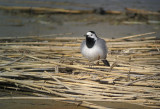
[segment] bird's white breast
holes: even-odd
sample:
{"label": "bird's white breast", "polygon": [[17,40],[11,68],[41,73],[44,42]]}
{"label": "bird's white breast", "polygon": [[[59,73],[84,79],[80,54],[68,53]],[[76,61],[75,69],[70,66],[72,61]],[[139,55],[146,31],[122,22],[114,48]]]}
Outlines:
{"label": "bird's white breast", "polygon": [[98,46],[94,46],[91,48],[89,48],[85,45],[82,50],[82,52],[83,56],[87,58],[88,60],[93,61],[98,60],[100,57],[100,59],[104,59],[105,57],[105,55],[102,49],[103,48],[101,48]]}

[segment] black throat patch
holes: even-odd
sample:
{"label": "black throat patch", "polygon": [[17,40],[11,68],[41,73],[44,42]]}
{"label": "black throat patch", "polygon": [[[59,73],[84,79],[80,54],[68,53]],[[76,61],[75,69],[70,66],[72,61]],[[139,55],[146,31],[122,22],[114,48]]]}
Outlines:
{"label": "black throat patch", "polygon": [[92,48],[94,46],[95,42],[96,41],[92,38],[88,37],[86,37],[86,44],[88,48]]}

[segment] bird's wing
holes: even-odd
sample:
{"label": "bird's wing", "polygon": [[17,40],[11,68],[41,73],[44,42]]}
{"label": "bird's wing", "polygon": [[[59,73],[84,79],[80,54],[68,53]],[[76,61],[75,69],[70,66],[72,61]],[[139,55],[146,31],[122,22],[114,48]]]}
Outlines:
{"label": "bird's wing", "polygon": [[105,40],[99,38],[97,41],[97,45],[101,47],[105,52],[106,54],[108,51]]}

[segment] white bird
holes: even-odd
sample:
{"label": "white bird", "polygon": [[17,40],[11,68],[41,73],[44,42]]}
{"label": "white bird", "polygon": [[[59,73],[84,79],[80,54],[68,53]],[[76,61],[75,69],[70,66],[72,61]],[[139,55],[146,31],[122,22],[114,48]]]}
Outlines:
{"label": "white bird", "polygon": [[97,37],[96,33],[94,31],[90,31],[88,32],[84,35],[86,38],[87,39],[83,41],[80,48],[81,50],[82,55],[90,61],[102,60],[102,61],[106,66],[110,66],[109,62],[106,60],[108,50],[106,44],[105,40],[101,39],[102,38]]}

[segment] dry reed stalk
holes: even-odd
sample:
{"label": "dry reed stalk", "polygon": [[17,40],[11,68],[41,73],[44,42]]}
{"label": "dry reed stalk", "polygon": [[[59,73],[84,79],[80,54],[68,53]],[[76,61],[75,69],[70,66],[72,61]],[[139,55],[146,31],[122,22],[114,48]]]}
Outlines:
{"label": "dry reed stalk", "polygon": [[16,83],[22,85],[24,85],[37,88],[39,89],[43,89],[47,91],[52,94],[59,95],[57,96],[69,97],[63,94],[60,94],[56,92],[42,86],[39,86],[31,84],[25,83],[23,81],[23,83],[19,81],[11,79],[5,78],[0,77],[0,80],[7,81],[7,82]]}
{"label": "dry reed stalk", "polygon": [[127,39],[133,38],[141,36],[154,34],[157,32],[151,32],[147,33],[141,34],[130,36],[120,38],[116,38],[114,41],[122,40]]}
{"label": "dry reed stalk", "polygon": [[[136,88],[132,89],[129,89],[132,87],[127,87],[115,86],[104,84],[99,84],[98,82],[98,85],[95,81],[94,83],[90,81],[86,81],[74,80],[70,78],[63,77],[59,76],[60,77],[56,76],[58,78],[59,78],[71,81],[72,81],[77,83],[73,83],[72,84],[76,84],[76,86],[79,85],[86,85],[88,88],[90,86],[91,87],[95,86],[94,87],[105,89],[104,88],[108,89],[112,88],[116,90],[116,87],[119,91],[119,89],[124,91],[124,93],[126,89],[126,91],[131,90],[129,91],[133,90],[133,92],[138,90]],[[142,92],[143,87],[141,90],[141,88],[137,88],[140,89]],[[81,83],[83,84],[78,84]],[[68,83],[70,84],[72,83],[70,83]],[[150,89],[149,87],[148,89]],[[103,89],[102,91],[104,91]]]}
{"label": "dry reed stalk", "polygon": [[14,10],[26,12],[31,12],[37,14],[52,13],[62,13],[75,14],[88,13],[92,13],[92,11],[86,11],[74,10],[60,9],[62,8],[57,9],[59,8],[55,9],[57,8],[52,8],[38,7],[23,7],[17,6],[19,7],[15,6],[0,6],[0,9],[5,10],[11,11]]}
{"label": "dry reed stalk", "polygon": [[[43,62],[50,63],[61,66],[70,68],[82,70],[87,71],[89,71],[89,73],[97,74],[102,75],[102,74],[109,75],[114,75],[119,76],[116,74],[111,74],[108,72],[101,71],[92,69],[84,68],[86,67],[81,67],[73,65],[68,65],[60,63],[55,62],[50,60],[41,59],[30,55],[25,55],[25,56],[38,60]],[[127,77],[124,75],[118,75],[122,77]]]}
{"label": "dry reed stalk", "polygon": [[148,76],[137,80],[130,82],[126,84],[124,84],[125,86],[132,85],[134,83],[138,82],[139,81],[148,80],[149,79],[160,75],[160,73],[157,73],[151,76]]}
{"label": "dry reed stalk", "polygon": [[6,64],[0,65],[0,67],[2,67],[7,66],[19,61],[25,57],[23,56],[21,57],[20,58],[15,60],[12,62]]}
{"label": "dry reed stalk", "polygon": [[[56,37],[58,38],[44,37],[40,37],[30,36],[29,38],[33,40],[33,41],[26,39],[29,37],[18,38],[15,40],[19,40],[22,42],[12,42],[11,39],[15,38],[0,38],[1,43],[0,58],[1,59],[0,66],[0,87],[3,87],[9,90],[10,89],[29,91],[36,91],[38,95],[40,92],[44,95],[49,93],[51,94],[47,96],[54,95],[61,96],[67,98],[56,98],[55,100],[61,99],[61,101],[70,99],[72,101],[87,107],[91,105],[96,108],[104,108],[89,102],[92,101],[113,101],[117,102],[119,101],[138,104],[148,107],[159,107],[158,101],[159,101],[160,84],[159,78],[160,60],[159,62],[160,54],[159,50],[160,45],[159,40],[152,36],[150,37],[145,37],[141,38],[140,36],[142,36],[154,34],[154,32],[149,33],[141,34],[121,38],[113,39],[104,39],[108,42],[109,52],[110,52],[107,58],[113,66],[110,68],[105,66],[100,62],[100,66],[95,66],[92,68],[87,68],[89,67],[83,64],[89,62],[81,56],[79,50],[79,46],[84,38]],[[7,43],[2,41],[6,40],[11,40]],[[9,83],[16,84],[11,86]],[[127,86],[123,85],[127,84]]]}
{"label": "dry reed stalk", "polygon": [[60,84],[67,88],[67,89],[72,90],[72,89],[65,84],[63,83],[55,77],[51,75],[47,72],[45,70],[45,73],[48,73],[46,74],[50,76]]}
{"label": "dry reed stalk", "polygon": [[156,12],[149,11],[141,9],[137,9],[129,8],[125,8],[126,12],[129,13],[133,13],[145,15],[160,15],[160,13]]}
{"label": "dry reed stalk", "polygon": [[[10,99],[23,99],[21,100],[26,99],[38,99],[51,100],[74,100],[72,101],[76,100],[72,98],[68,98],[54,97],[0,97],[1,100]],[[122,101],[135,103],[138,102],[146,102],[146,100],[144,99],[138,99],[140,100],[135,101],[137,100],[129,100],[131,101],[127,100],[122,100]],[[102,101],[110,101],[115,102],[113,101],[117,102],[121,102],[121,100],[99,100]],[[86,100],[87,99],[82,99],[80,100],[87,101],[96,101],[94,99]],[[158,103],[158,100],[157,102],[155,101],[150,100],[147,102],[151,102]]]}

